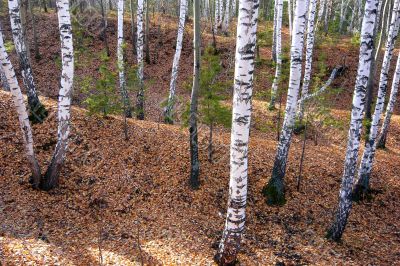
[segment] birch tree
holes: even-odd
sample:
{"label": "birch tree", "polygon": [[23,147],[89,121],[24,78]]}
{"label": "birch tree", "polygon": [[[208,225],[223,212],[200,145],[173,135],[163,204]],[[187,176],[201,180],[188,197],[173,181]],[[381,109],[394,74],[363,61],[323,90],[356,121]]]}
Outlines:
{"label": "birch tree", "polygon": [[400,0],[395,0],[394,5],[388,38],[386,42],[384,57],[380,74],[380,79],[377,99],[374,112],[372,119],[368,141],[366,142],[362,158],[358,172],[358,180],[354,190],[354,194],[357,198],[368,192],[369,186],[369,181],[376,149],[376,140],[378,132],[378,128],[382,111],[383,111],[388,83],[388,74],[393,53],[395,42],[397,38],[399,27],[400,17],[399,6]]}
{"label": "birch tree", "polygon": [[398,90],[400,78],[400,56],[398,56],[396,67],[395,74],[393,78],[392,86],[388,104],[386,109],[385,116],[380,133],[377,143],[377,148],[385,148],[387,136],[391,119],[396,101],[398,93]]}
{"label": "birch tree", "polygon": [[117,12],[118,22],[118,32],[117,39],[118,37],[117,48],[117,62],[119,77],[119,86],[122,97],[123,104],[124,108],[124,113],[125,117],[130,118],[132,117],[131,106],[128,93],[126,87],[125,77],[124,64],[124,34],[123,30],[124,8],[124,0],[118,0]]}
{"label": "birch tree", "polygon": [[282,25],[283,2],[282,0],[276,0],[276,4],[275,8],[276,14],[275,29],[274,28],[275,33],[275,37],[276,67],[275,74],[271,90],[271,99],[269,104],[269,108],[270,110],[274,109],[277,93],[281,77],[282,59],[281,47]]}
{"label": "birch tree", "polygon": [[9,85],[14,105],[16,109],[22,134],[26,156],[28,160],[32,176],[33,183],[36,188],[40,182],[41,174],[39,165],[34,153],[33,140],[32,132],[23,96],[16,77],[15,72],[5,48],[2,32],[2,29],[0,25],[0,67],[6,78]]}
{"label": "birch tree", "polygon": [[302,58],[304,43],[304,35],[308,2],[308,0],[297,0],[294,18],[290,59],[291,57],[290,69],[289,86],[284,120],[281,132],[273,169],[271,178],[268,184],[264,188],[264,194],[266,195],[268,204],[283,204],[285,200],[284,197],[284,181],[283,179],[285,175],[287,159],[290,146],[291,139],[296,113],[298,96],[300,87],[302,67]]}
{"label": "birch tree", "polygon": [[222,27],[222,31],[226,36],[228,33],[229,26],[230,14],[230,0],[226,0],[225,3],[225,7],[223,20]]}
{"label": "birch tree", "polygon": [[10,91],[10,87],[7,81],[7,78],[4,72],[0,66],[0,78],[1,84],[4,90],[6,91]]}
{"label": "birch tree", "polygon": [[190,151],[191,169],[189,181],[190,185],[193,189],[197,189],[200,184],[199,179],[200,165],[198,156],[198,134],[197,127],[198,105],[198,96],[200,77],[200,47],[201,43],[200,34],[200,0],[193,0],[194,26],[194,52],[193,75],[193,82],[191,95],[190,108],[189,122],[190,146]]}
{"label": "birch tree", "polygon": [[73,85],[74,69],[73,39],[72,32],[72,28],[70,16],[69,1],[67,0],[56,0],[61,46],[62,70],[61,75],[60,89],[58,99],[58,139],[54,153],[50,164],[40,185],[43,190],[48,190],[58,185],[59,175],[64,161],[68,143],[68,139],[70,131],[70,113],[72,90]]}
{"label": "birch tree", "polygon": [[36,91],[36,87],[34,82],[33,73],[29,59],[28,52],[29,52],[26,47],[25,40],[23,33],[21,21],[22,21],[21,16],[20,8],[17,0],[8,0],[9,13],[13,39],[16,51],[18,55],[19,62],[24,85],[27,91],[28,101],[29,106],[30,118],[33,122],[41,122],[47,117],[47,112],[42,104],[39,99]]}
{"label": "birch tree", "polygon": [[245,210],[247,199],[248,165],[248,148],[251,114],[251,104],[253,85],[253,79],[256,39],[259,3],[259,0],[240,0],[237,27],[234,84],[231,139],[230,154],[230,175],[228,205],[226,217],[225,227],[217,255],[215,257],[219,265],[233,265],[240,249],[241,239],[245,224]]}
{"label": "birch tree", "polygon": [[328,232],[327,237],[333,240],[338,241],[341,237],[344,231],[352,205],[351,195],[358,156],[361,134],[364,107],[365,103],[366,87],[368,82],[370,70],[371,60],[373,56],[374,38],[373,33],[376,20],[376,15],[378,0],[366,0],[365,4],[365,8],[361,31],[361,37],[358,68],[353,97],[351,116],[347,147],[344,165],[344,171],[339,196],[339,204],[331,227]]}
{"label": "birch tree", "polygon": [[313,55],[314,48],[315,32],[314,22],[315,20],[316,6],[317,0],[308,0],[310,1],[309,5],[309,9],[307,29],[307,36],[306,51],[305,68],[303,82],[302,86],[300,104],[297,106],[299,107],[298,114],[299,120],[302,120],[303,114],[303,99],[308,95],[311,78]]}
{"label": "birch tree", "polygon": [[166,106],[164,110],[164,122],[172,124],[173,122],[173,110],[175,102],[175,93],[179,67],[179,62],[182,49],[183,36],[185,27],[185,23],[187,7],[187,0],[180,0],[180,14],[178,26],[178,29],[176,45],[176,49],[173,61],[171,78],[170,85],[168,101]]}
{"label": "birch tree", "polygon": [[137,110],[137,118],[144,121],[144,79],[143,81],[144,75],[144,64],[143,60],[144,42],[144,30],[143,26],[144,22],[143,23],[144,7],[144,0],[138,0],[137,13],[137,43],[136,41],[137,47],[136,49],[137,53],[138,74],[139,86],[137,96],[137,102],[136,106]]}

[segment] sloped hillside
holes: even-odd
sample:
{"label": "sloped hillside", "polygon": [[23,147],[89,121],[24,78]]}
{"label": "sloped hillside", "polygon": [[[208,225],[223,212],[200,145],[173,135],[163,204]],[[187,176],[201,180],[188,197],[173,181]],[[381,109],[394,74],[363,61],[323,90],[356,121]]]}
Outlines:
{"label": "sloped hillside", "polygon": [[[120,117],[100,118],[87,116],[85,110],[74,107],[72,111],[72,131],[69,151],[59,187],[49,193],[33,190],[28,183],[29,173],[23,153],[22,139],[9,93],[0,92],[0,257],[4,265],[116,265],[163,265],[211,265],[223,229],[229,178],[229,132],[221,131],[217,132],[215,164],[207,162],[205,144],[201,151],[201,188],[195,192],[188,188],[189,158],[186,129],[144,121],[128,120],[130,140],[123,140],[123,125]],[[287,177],[287,204],[281,208],[267,207],[260,192],[269,177],[276,145],[274,132],[254,129],[251,136],[250,152],[248,217],[242,252],[239,257],[241,265],[271,265],[280,262],[290,265],[308,264],[315,265],[391,265],[400,259],[398,248],[400,244],[400,214],[399,149],[400,117],[395,116],[386,151],[378,151],[372,182],[375,193],[370,201],[355,204],[342,243],[329,242],[323,238],[337,200],[344,155],[345,137],[334,131],[315,146],[311,140],[306,152],[305,171],[301,191],[297,193],[295,186],[301,143],[300,139],[295,138],[291,151]],[[52,116],[41,125],[34,125],[35,146],[43,170],[50,159],[56,140],[56,104],[53,100],[42,98]],[[254,121],[271,115],[265,108],[265,103],[255,101]],[[338,110],[334,115],[346,121],[348,113]],[[201,143],[206,142],[205,130],[201,134]]]}

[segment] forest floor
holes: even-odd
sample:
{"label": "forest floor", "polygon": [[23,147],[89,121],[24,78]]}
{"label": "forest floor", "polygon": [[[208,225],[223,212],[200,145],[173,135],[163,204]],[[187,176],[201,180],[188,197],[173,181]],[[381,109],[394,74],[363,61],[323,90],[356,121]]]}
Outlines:
{"label": "forest floor", "polygon": [[[24,154],[18,122],[9,93],[0,92],[0,257],[5,265],[131,265],[211,265],[224,226],[229,180],[229,129],[216,128],[214,164],[207,161],[208,127],[200,125],[201,188],[195,191],[188,188],[189,158],[188,135],[185,127],[160,124],[161,104],[167,93],[176,32],[176,19],[168,18],[161,20],[154,18],[151,23],[159,22],[163,28],[161,38],[155,25],[150,32],[151,49],[156,61],[145,66],[148,121],[128,120],[130,140],[123,139],[123,120],[116,115],[105,118],[87,115],[78,85],[75,89],[70,147],[62,173],[60,187],[50,192],[34,191],[28,182],[29,174]],[[287,169],[287,203],[282,207],[268,207],[261,193],[262,188],[269,179],[276,148],[276,130],[279,112],[266,109],[272,70],[268,62],[258,64],[255,82],[255,95],[249,158],[249,186],[246,230],[239,259],[241,265],[273,265],[281,261],[287,265],[393,265],[400,260],[400,215],[399,211],[400,183],[400,116],[394,115],[386,150],[378,150],[371,182],[374,192],[371,199],[354,205],[342,242],[338,243],[327,241],[324,236],[335,211],[342,174],[351,99],[357,62],[358,47],[350,45],[350,39],[337,39],[328,36],[317,46],[315,62],[327,65],[324,80],[333,68],[345,60],[348,68],[344,75],[335,80],[332,88],[342,88],[341,93],[332,95],[331,103],[333,120],[340,121],[336,126],[316,127],[308,138],[301,190],[297,191],[296,186],[302,143],[302,136],[294,136]],[[43,101],[51,115],[43,124],[33,125],[35,148],[44,172],[55,146],[57,129],[56,116],[59,75],[57,62],[59,57],[59,42],[54,12],[38,17],[41,59],[32,62]],[[178,93],[183,104],[190,94],[182,84],[189,82],[192,70],[191,31],[186,30],[180,70]],[[96,76],[100,61],[93,57],[82,57],[77,65],[77,80],[87,75]],[[234,47],[234,37],[217,36],[217,40],[224,66],[228,66]],[[109,29],[111,57],[115,58],[116,21],[110,18]],[[101,51],[102,41],[93,38],[88,44],[90,52],[95,55]],[[270,58],[271,51],[266,44],[260,48],[260,57],[266,60]],[[6,35],[10,41],[8,21],[2,21],[6,29]],[[210,35],[204,34],[204,45],[210,41]],[[128,63],[134,63],[135,58],[128,54]],[[288,35],[284,31],[284,40],[287,45]],[[16,58],[11,56],[17,69]],[[128,26],[125,35],[130,36]],[[190,20],[186,29],[191,29]]]}

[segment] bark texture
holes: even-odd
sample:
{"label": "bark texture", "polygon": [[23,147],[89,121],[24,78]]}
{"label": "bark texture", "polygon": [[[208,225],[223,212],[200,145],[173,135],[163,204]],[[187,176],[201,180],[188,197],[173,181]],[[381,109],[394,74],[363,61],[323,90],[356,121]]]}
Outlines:
{"label": "bark texture", "polygon": [[137,94],[136,114],[138,119],[144,120],[144,61],[143,63],[144,55],[144,23],[143,19],[144,13],[144,0],[138,0],[137,13],[137,49],[136,47],[137,55],[138,72],[139,88]]}
{"label": "bark texture", "polygon": [[60,87],[58,99],[58,131],[57,138],[58,138],[55,150],[50,164],[44,176],[41,181],[40,187],[45,190],[49,190],[58,185],[60,172],[64,161],[67,149],[69,133],[70,133],[70,112],[72,91],[74,72],[74,62],[73,43],[72,28],[70,16],[69,1],[67,0],[56,0],[61,46],[62,69]]}
{"label": "bark texture", "polygon": [[33,144],[33,139],[32,132],[23,96],[16,77],[14,69],[11,63],[8,55],[5,49],[1,25],[0,27],[0,64],[1,71],[5,76],[9,85],[10,90],[15,107],[17,112],[23,139],[25,148],[26,155],[28,160],[32,176],[33,184],[36,188],[38,186],[40,181],[41,175],[40,168],[35,156]]}
{"label": "bark texture", "polygon": [[272,176],[268,184],[264,188],[264,193],[267,198],[267,204],[280,205],[285,203],[284,188],[284,179],[288,154],[296,115],[297,103],[301,80],[303,50],[304,44],[304,35],[306,20],[306,16],[308,5],[308,0],[297,0],[294,20],[291,49],[291,62],[290,69],[289,86],[284,120],[280,136],[277,152],[275,158]]}
{"label": "bark texture", "polygon": [[24,85],[27,91],[28,100],[29,108],[29,113],[30,119],[34,122],[42,122],[47,116],[47,112],[45,108],[42,104],[39,99],[36,91],[36,87],[34,81],[33,73],[29,59],[28,52],[26,45],[21,20],[22,22],[20,8],[18,0],[8,0],[9,13],[10,17],[11,26],[13,39],[16,51],[18,55],[19,62]]}
{"label": "bark texture", "polygon": [[216,258],[219,265],[233,265],[239,252],[241,239],[245,224],[245,210],[247,199],[248,165],[248,147],[251,116],[251,106],[252,94],[257,25],[259,4],[259,0],[240,0],[237,29],[236,46],[233,105],[230,156],[230,176],[228,206],[225,227]]}
{"label": "bark texture", "polygon": [[327,237],[333,240],[338,241],[341,237],[344,231],[352,205],[351,195],[360,144],[361,133],[366,91],[366,87],[368,82],[372,57],[373,57],[374,41],[373,33],[376,20],[376,13],[378,4],[378,0],[367,0],[365,3],[365,8],[361,31],[361,40],[359,56],[359,61],[355,86],[353,97],[351,116],[347,147],[344,165],[344,171],[339,196],[339,204],[331,227],[328,232]]}
{"label": "bark texture", "polygon": [[183,36],[185,27],[185,23],[187,8],[187,0],[180,0],[180,15],[179,20],[177,37],[175,54],[173,61],[171,78],[170,85],[168,101],[164,111],[164,122],[172,124],[173,122],[173,110],[175,102],[175,94],[179,68],[179,62],[182,49]]}
{"label": "bark texture", "polygon": [[395,0],[391,23],[387,41],[385,47],[385,52],[380,75],[378,94],[373,115],[368,140],[366,142],[362,158],[358,172],[358,180],[354,189],[354,195],[358,198],[369,191],[369,182],[376,149],[376,141],[378,133],[378,128],[382,112],[383,111],[388,84],[388,79],[390,64],[392,58],[395,42],[398,36],[400,17],[399,6],[400,0]]}

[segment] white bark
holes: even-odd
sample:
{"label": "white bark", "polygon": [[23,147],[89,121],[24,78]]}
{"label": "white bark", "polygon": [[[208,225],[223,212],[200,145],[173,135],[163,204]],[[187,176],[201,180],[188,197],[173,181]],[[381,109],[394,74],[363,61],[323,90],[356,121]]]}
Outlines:
{"label": "white bark", "polygon": [[8,91],[10,91],[10,89],[9,85],[7,81],[7,78],[4,72],[0,66],[0,78],[1,84],[3,88],[3,90]]}
{"label": "white bark", "polygon": [[43,107],[38,98],[34,81],[32,68],[31,67],[29,57],[29,52],[27,49],[23,32],[20,8],[17,0],[8,0],[9,13],[10,17],[10,21],[15,48],[18,55],[21,69],[21,73],[23,78],[24,85],[27,91],[30,113],[35,116],[36,120],[41,121],[46,115],[42,112]]}
{"label": "white bark", "polygon": [[143,52],[144,50],[144,28],[143,24],[144,24],[143,18],[144,12],[144,0],[138,0],[137,13],[137,53],[138,75],[138,79],[140,84],[137,96],[137,106],[138,112],[137,117],[140,119],[144,119],[144,80],[143,82],[144,74],[144,64],[143,60],[144,56]]}
{"label": "white bark", "polygon": [[288,0],[288,13],[289,29],[289,33],[291,39],[292,29],[292,4],[291,0]]}
{"label": "white bark", "polygon": [[122,97],[124,108],[124,113],[125,117],[132,117],[130,102],[128,93],[126,87],[125,77],[124,64],[124,34],[123,30],[124,18],[124,0],[118,0],[117,13],[118,24],[117,45],[117,62],[119,78],[119,87]]}
{"label": "white bark", "polygon": [[175,101],[175,93],[179,67],[179,62],[182,49],[182,44],[185,26],[185,21],[187,9],[187,4],[188,6],[187,0],[180,0],[180,14],[178,28],[177,38],[176,45],[176,49],[173,61],[171,78],[170,85],[169,96],[168,100],[167,105],[164,111],[165,119],[166,122],[173,122],[173,109]]}
{"label": "white bark", "polygon": [[225,10],[223,19],[222,30],[223,33],[226,34],[228,33],[229,26],[230,14],[230,0],[226,0],[225,3]]}
{"label": "white bark", "polygon": [[304,77],[302,86],[300,103],[299,107],[299,118],[302,119],[303,113],[303,104],[304,98],[308,95],[311,78],[313,55],[314,48],[315,32],[314,22],[315,20],[316,6],[317,0],[310,0],[309,8],[307,32],[306,55]]}
{"label": "white bark", "polygon": [[248,148],[251,113],[251,106],[256,38],[259,1],[240,0],[237,29],[234,83],[234,88],[230,156],[230,176],[228,206],[225,227],[219,250],[219,258],[223,265],[234,262],[237,254],[240,248],[240,242],[245,223],[245,210],[247,198],[248,166]]}
{"label": "white bark", "polygon": [[396,41],[399,29],[400,17],[399,6],[400,0],[395,0],[394,5],[392,20],[390,24],[390,28],[386,44],[384,57],[380,74],[380,79],[377,99],[374,112],[372,119],[370,130],[369,138],[365,145],[365,147],[359,168],[357,185],[361,186],[364,191],[369,188],[369,177],[371,173],[376,147],[376,140],[378,132],[378,128],[382,111],[383,111],[388,83],[388,74],[393,53],[395,42]]}
{"label": "white bark", "polygon": [[290,59],[291,57],[289,84],[285,114],[285,116],[283,124],[273,168],[272,177],[266,189],[271,192],[272,190],[274,191],[267,200],[271,204],[283,203],[284,199],[284,183],[283,179],[285,175],[287,161],[296,113],[298,96],[301,82],[302,64],[304,41],[304,36],[308,4],[308,0],[297,0],[294,21],[292,37],[291,52]]}
{"label": "white bark", "polygon": [[322,20],[324,13],[326,2],[326,0],[319,0],[318,14],[317,19],[316,26],[318,27],[319,22]]}
{"label": "white bark", "polygon": [[62,66],[60,86],[58,101],[58,139],[51,163],[45,175],[45,180],[41,185],[43,189],[47,190],[52,188],[58,184],[58,179],[62,165],[64,161],[68,143],[68,139],[70,131],[70,112],[74,73],[74,60],[73,43],[72,28],[70,16],[69,1],[67,0],[56,0],[61,47],[61,52]]}
{"label": "white bark", "polygon": [[378,4],[378,0],[366,0],[361,32],[361,40],[359,56],[359,61],[353,99],[351,117],[345,161],[344,166],[344,171],[339,196],[339,205],[336,212],[335,220],[330,230],[329,237],[335,240],[339,240],[343,233],[352,205],[351,195],[360,144],[362,126],[362,122],[364,115],[366,89],[369,77],[374,45],[374,38],[373,33],[376,20],[376,13]]}
{"label": "white bark", "polygon": [[271,91],[271,100],[269,104],[269,109],[273,109],[274,107],[275,102],[279,85],[281,76],[282,60],[281,48],[282,24],[283,2],[282,0],[276,0],[276,4],[275,8],[276,14],[275,29],[274,28],[276,38],[275,39],[275,47],[276,56],[275,54],[276,62],[276,66],[275,75],[272,86]]}
{"label": "white bark", "polygon": [[33,176],[33,179],[37,186],[41,176],[40,171],[39,165],[36,159],[34,151],[33,143],[33,139],[32,132],[23,96],[16,77],[14,69],[9,59],[9,57],[5,49],[1,26],[0,26],[0,67],[5,76],[10,87],[10,90],[15,107],[17,112],[25,148],[26,155],[29,162],[31,171]]}
{"label": "white bark", "polygon": [[395,104],[397,99],[399,83],[400,81],[400,56],[399,54],[397,61],[395,75],[394,74],[392,85],[391,92],[388,104],[386,109],[384,121],[381,128],[380,137],[378,143],[380,147],[385,147],[387,135],[389,130],[389,127]]}

